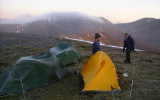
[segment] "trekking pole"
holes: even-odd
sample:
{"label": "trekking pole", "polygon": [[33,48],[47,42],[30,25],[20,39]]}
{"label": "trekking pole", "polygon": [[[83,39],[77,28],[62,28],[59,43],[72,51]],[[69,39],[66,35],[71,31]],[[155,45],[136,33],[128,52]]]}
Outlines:
{"label": "trekking pole", "polygon": [[131,100],[132,93],[133,83],[135,71],[136,65],[137,64],[135,60],[134,65],[134,67],[132,77],[132,81],[130,94],[130,98]]}

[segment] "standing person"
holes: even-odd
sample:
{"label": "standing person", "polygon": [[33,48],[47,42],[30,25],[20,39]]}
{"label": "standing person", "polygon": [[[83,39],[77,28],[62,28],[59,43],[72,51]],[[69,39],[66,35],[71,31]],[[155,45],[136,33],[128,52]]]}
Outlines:
{"label": "standing person", "polygon": [[98,33],[96,33],[95,36],[95,40],[93,44],[92,45],[92,52],[93,56],[97,51],[100,51],[100,41],[101,35]]}
{"label": "standing person", "polygon": [[135,46],[134,39],[127,33],[125,33],[125,35],[124,44],[123,51],[124,53],[126,48],[126,60],[123,62],[128,63],[132,62],[131,61],[130,58],[130,54],[133,49],[134,52],[134,44]]}

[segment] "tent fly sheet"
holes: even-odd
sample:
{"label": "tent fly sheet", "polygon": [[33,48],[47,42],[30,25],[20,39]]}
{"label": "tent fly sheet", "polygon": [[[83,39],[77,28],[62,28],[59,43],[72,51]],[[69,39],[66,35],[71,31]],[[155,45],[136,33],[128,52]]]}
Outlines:
{"label": "tent fly sheet", "polygon": [[[56,45],[56,46],[52,48],[52,52],[48,53],[41,54],[34,56],[29,56],[20,58],[11,68],[11,69],[0,78],[0,95],[12,94],[13,93],[19,93],[28,90],[34,89],[48,84],[60,79],[64,76],[69,73],[67,69],[65,67],[66,64],[68,64],[72,63],[81,58],[79,53],[76,50],[70,42],[61,42]],[[57,46],[61,45],[59,46],[63,45],[61,49],[57,49]],[[75,59],[69,59],[69,58],[68,56],[72,56]],[[64,44],[66,47],[63,47]],[[68,48],[66,44],[68,44]],[[68,63],[68,59],[70,60],[69,61]],[[65,63],[63,62],[64,60],[65,62]],[[70,54],[71,53],[72,53],[74,54]]]}
{"label": "tent fly sheet", "polygon": [[82,88],[81,93],[91,93],[108,92],[119,92],[120,90],[119,83],[118,85],[116,70],[114,65],[112,61],[106,53],[102,51],[99,51],[93,55],[84,66],[82,70],[81,71],[81,75],[83,80],[83,84],[84,83]]}

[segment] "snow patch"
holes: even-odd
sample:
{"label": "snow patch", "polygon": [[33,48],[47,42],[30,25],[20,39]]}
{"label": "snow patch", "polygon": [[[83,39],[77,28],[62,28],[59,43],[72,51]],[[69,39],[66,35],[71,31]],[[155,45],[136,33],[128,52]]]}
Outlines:
{"label": "snow patch", "polygon": [[[67,39],[77,41],[83,42],[91,44],[93,44],[93,42],[85,40],[76,39],[65,37]],[[101,46],[112,47],[112,48],[123,49],[123,47],[118,46],[108,45],[101,43],[100,44]],[[135,49],[135,51],[143,51],[145,50]]]}

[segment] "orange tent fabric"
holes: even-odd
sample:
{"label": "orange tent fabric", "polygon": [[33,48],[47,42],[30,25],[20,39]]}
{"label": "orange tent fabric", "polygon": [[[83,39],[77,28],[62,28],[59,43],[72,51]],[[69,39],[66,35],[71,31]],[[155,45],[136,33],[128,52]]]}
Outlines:
{"label": "orange tent fabric", "polygon": [[121,90],[118,83],[117,79],[117,75],[115,67],[112,61],[106,53],[102,51],[99,51],[93,55],[84,66],[82,70],[81,71],[81,75],[83,76],[84,86],[83,90],[80,92],[104,92],[115,91],[119,91]]}

